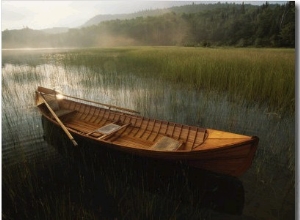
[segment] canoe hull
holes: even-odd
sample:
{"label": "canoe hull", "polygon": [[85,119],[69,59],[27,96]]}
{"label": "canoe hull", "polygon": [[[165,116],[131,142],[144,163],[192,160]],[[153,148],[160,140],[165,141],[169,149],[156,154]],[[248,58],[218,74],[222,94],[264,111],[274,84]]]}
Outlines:
{"label": "canoe hull", "polygon": [[[130,148],[121,147],[117,145],[110,143],[106,142],[96,141],[92,139],[87,139],[86,137],[75,132],[70,131],[74,136],[75,139],[80,141],[79,143],[79,147],[69,146],[73,150],[77,150],[84,141],[85,145],[89,143],[94,146],[104,147],[108,149],[112,149],[116,151],[119,151],[138,156],[145,158],[150,158],[164,161],[175,162],[181,162],[186,164],[190,166],[198,168],[202,170],[207,170],[216,173],[224,174],[234,176],[240,176],[249,169],[252,163],[253,158],[254,158],[258,143],[258,138],[254,136],[252,140],[247,143],[243,143],[242,145],[232,147],[230,146],[226,149],[222,148],[213,152],[209,150],[205,151],[188,153],[184,152],[179,153],[175,152],[159,152]],[[60,129],[59,124],[51,118],[43,116],[44,120],[46,120]],[[101,152],[102,148],[98,148],[98,151]],[[60,133],[63,133],[62,129]]]}
{"label": "canoe hull", "polygon": [[[248,136],[236,134],[210,129],[206,129],[146,118],[138,115],[127,114],[122,111],[113,110],[89,104],[67,99],[57,101],[55,97],[56,93],[49,89],[39,88],[36,94],[36,103],[43,117],[50,123],[62,128],[66,134],[73,136],[69,140],[81,140],[89,142],[97,146],[99,151],[104,147],[144,158],[152,158],[158,160],[176,162],[181,162],[194,167],[218,173],[235,176],[240,176],[251,166],[258,144],[259,139],[255,136]],[[50,104],[54,111],[49,111],[48,107]],[[46,101],[45,95],[52,97]],[[43,102],[50,102],[46,106]],[[58,121],[56,115],[60,118]]]}

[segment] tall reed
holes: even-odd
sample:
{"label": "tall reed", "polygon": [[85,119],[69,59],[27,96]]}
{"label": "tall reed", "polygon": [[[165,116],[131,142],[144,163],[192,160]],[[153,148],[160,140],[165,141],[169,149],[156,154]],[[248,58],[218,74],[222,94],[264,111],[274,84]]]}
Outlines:
{"label": "tall reed", "polygon": [[295,88],[295,51],[291,49],[250,49],[220,48],[216,49],[190,48],[171,48],[149,48],[141,50],[133,50],[127,53],[126,56],[120,56],[122,63],[121,67],[139,75],[145,76],[150,75],[172,83],[176,83],[187,89],[205,90],[223,92],[235,100],[244,99],[251,102],[269,105],[270,110],[281,113],[290,112],[294,112],[294,106],[295,98],[294,94]]}
{"label": "tall reed", "polygon": [[154,77],[158,79],[165,80],[173,84],[177,84],[186,89],[213,91],[226,93],[230,98],[236,101],[240,100],[255,103],[259,103],[267,106],[269,112],[276,112],[280,114],[295,112],[295,100],[295,49],[278,49],[224,48],[193,48],[171,47],[134,47],[132,48],[98,49],[73,51],[72,53],[66,53],[62,62],[67,65],[86,66],[90,66],[95,72],[107,74],[113,74],[118,73],[117,79],[122,74],[133,74],[139,77]]}

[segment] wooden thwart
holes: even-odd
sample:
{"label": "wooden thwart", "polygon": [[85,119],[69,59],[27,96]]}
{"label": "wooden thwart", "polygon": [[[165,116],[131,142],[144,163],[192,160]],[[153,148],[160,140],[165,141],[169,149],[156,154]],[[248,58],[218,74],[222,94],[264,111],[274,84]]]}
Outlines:
{"label": "wooden thwart", "polygon": [[120,126],[120,127],[115,129],[115,130],[110,133],[104,135],[98,138],[99,139],[106,139],[110,137],[122,129],[123,129],[129,126],[130,124],[131,126],[130,122],[129,124],[124,124],[126,125]]}

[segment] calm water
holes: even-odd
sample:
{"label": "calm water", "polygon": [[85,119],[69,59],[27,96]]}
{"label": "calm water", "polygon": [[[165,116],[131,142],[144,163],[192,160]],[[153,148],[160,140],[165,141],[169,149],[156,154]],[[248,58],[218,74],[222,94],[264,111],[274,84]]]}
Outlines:
{"label": "calm water", "polygon": [[[188,89],[153,79],[142,79],[132,75],[119,74],[114,67],[115,63],[109,63],[109,71],[102,71],[92,66],[67,65],[61,62],[63,55],[58,50],[48,51],[2,51],[3,60],[2,65],[2,167],[8,167],[26,161],[37,161],[44,162],[56,160],[60,160],[60,156],[44,141],[40,115],[34,105],[34,92],[38,85],[56,89],[70,95],[101,102],[133,109],[141,112],[142,115],[176,122],[204,127],[230,131],[248,135],[257,135],[260,139],[259,148],[253,165],[247,174],[240,178],[244,184],[246,200],[243,217],[266,218],[276,218],[286,214],[292,216],[294,209],[294,202],[292,196],[294,192],[294,166],[295,126],[294,115],[279,115],[274,112],[268,112],[267,108],[253,104],[242,102],[234,103],[224,94],[201,92]],[[263,206],[261,197],[268,198],[269,202]],[[258,195],[264,191],[266,195]],[[274,211],[281,208],[280,212]],[[266,188],[272,191],[267,192]]]}

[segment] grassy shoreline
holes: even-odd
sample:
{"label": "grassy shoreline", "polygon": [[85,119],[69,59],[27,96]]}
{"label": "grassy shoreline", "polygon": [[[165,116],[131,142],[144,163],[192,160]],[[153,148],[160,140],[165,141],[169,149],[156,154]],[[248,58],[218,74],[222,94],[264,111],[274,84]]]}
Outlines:
{"label": "grassy shoreline", "polygon": [[295,109],[295,49],[265,49],[243,48],[197,48],[175,47],[131,47],[129,48],[116,48],[75,50],[67,53],[63,56],[61,61],[67,65],[80,65],[89,66],[100,73],[109,74],[116,72],[119,74],[126,74],[130,73],[140,77],[153,77],[161,80],[165,80],[173,84],[177,84],[186,89],[206,90],[211,91],[224,92],[233,100],[237,102],[245,100],[251,103],[257,103],[268,106],[268,112],[273,112],[279,114],[294,113]]}

